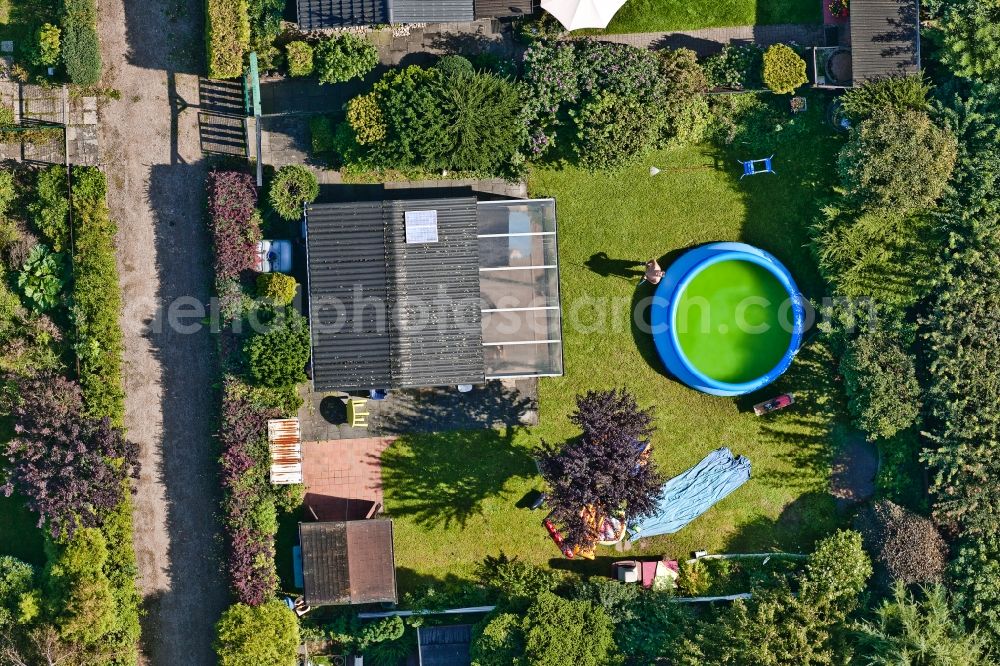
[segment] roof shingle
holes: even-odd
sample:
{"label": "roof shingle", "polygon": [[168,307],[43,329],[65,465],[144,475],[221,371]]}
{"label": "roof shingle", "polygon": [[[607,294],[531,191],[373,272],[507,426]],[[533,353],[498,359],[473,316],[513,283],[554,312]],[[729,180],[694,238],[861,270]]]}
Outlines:
{"label": "roof shingle", "polygon": [[920,70],[919,17],[918,0],[852,0],[850,7],[850,22],[853,81],[856,86],[873,78],[914,74]]}
{"label": "roof shingle", "polygon": [[[477,205],[475,197],[443,199],[311,205],[307,216],[308,286],[313,349],[313,383],[316,391],[425,387],[482,383],[485,378],[480,304]],[[437,243],[406,243],[405,216],[408,211],[437,211]]]}
{"label": "roof shingle", "polygon": [[396,603],[397,599],[392,534],[392,522],[388,520],[360,520],[347,522],[322,522],[300,523],[299,530],[305,600],[310,606],[375,603]]}

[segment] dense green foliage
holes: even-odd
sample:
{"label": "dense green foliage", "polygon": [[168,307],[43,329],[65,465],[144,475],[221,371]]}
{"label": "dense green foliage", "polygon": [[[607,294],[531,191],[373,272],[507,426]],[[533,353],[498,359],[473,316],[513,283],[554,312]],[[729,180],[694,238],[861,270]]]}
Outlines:
{"label": "dense green foliage", "polygon": [[971,238],[954,238],[947,249],[937,289],[924,326],[926,351],[929,362],[929,381],[926,399],[934,426],[930,434],[934,448],[925,453],[925,460],[934,472],[932,489],[937,495],[937,513],[941,518],[959,522],[968,532],[992,532],[1000,522],[1000,493],[994,482],[1000,463],[991,451],[1000,439],[1000,418],[997,374],[1000,370],[995,361],[1000,350],[1000,338],[994,332],[995,314],[1000,306],[1000,292],[994,286],[1000,278],[1000,237],[987,226]]}
{"label": "dense green foliage", "polygon": [[116,261],[116,242],[117,226],[111,219],[105,196],[107,187],[105,175],[96,168],[75,167],[73,172],[74,180],[73,208],[75,229],[74,277],[72,314],[76,332],[74,348],[80,361],[80,381],[88,414],[100,417],[107,416],[115,426],[122,427],[124,419],[124,394],[122,375],[123,336],[118,319],[122,306]]}
{"label": "dense green foliage", "polygon": [[806,72],[806,63],[799,54],[789,46],[782,44],[776,44],[769,47],[763,56],[762,77],[763,83],[773,92],[777,94],[790,94],[809,81]]}
{"label": "dense green foliage", "polygon": [[215,647],[221,666],[291,666],[297,663],[296,655],[299,643],[298,621],[293,611],[280,600],[273,600],[258,606],[235,604],[227,609],[217,624],[217,638]]}
{"label": "dense green foliage", "polygon": [[916,374],[915,359],[898,334],[877,330],[866,330],[849,342],[847,352],[842,359],[840,367],[849,401],[849,406],[857,426],[872,438],[888,438],[915,423],[919,417],[921,393]]}
{"label": "dense green foliage", "polygon": [[927,112],[930,107],[929,98],[931,87],[922,74],[905,76],[894,76],[868,80],[863,85],[847,90],[841,98],[843,112],[854,122],[859,122],[870,117],[880,110],[889,109],[896,111],[909,110]]}
{"label": "dense green foliage", "polygon": [[511,122],[519,112],[520,100],[517,90],[509,81],[489,73],[452,74],[443,76],[439,100],[448,129],[440,149],[443,156],[447,156],[445,163],[449,168],[476,173],[500,173],[508,164],[520,139],[517,126]]}
{"label": "dense green foliage", "polygon": [[265,56],[271,51],[273,42],[281,32],[281,25],[285,4],[284,0],[248,0],[247,8],[250,30],[250,43],[251,49],[257,52],[259,56]]}
{"label": "dense green foliage", "polygon": [[552,160],[569,159],[592,170],[618,169],[641,158],[650,149],[663,145],[677,145],[701,139],[708,121],[708,108],[703,94],[707,86],[705,75],[692,52],[684,50],[665,50],[656,54],[624,45],[589,41],[534,44],[525,54],[522,86],[524,101],[523,118],[527,140],[525,151],[528,156]]}
{"label": "dense green foliage", "polygon": [[682,145],[699,142],[704,137],[710,118],[709,106],[704,94],[708,87],[708,81],[703,68],[698,62],[694,50],[682,49],[664,49],[657,52],[660,58],[660,70],[664,85],[662,136],[669,145]]}
{"label": "dense green foliage", "polygon": [[389,71],[375,85],[371,92],[352,99],[347,106],[347,122],[336,129],[334,140],[342,161],[390,169],[455,170],[491,175],[509,171],[517,160],[517,148],[521,140],[520,128],[510,120],[519,113],[520,101],[516,87],[508,81],[490,73],[436,67],[428,69],[412,66]]}
{"label": "dense green foliage", "polygon": [[617,662],[616,649],[613,637],[613,625],[605,610],[589,602],[567,600],[550,592],[542,592],[529,606],[522,617],[503,612],[491,617],[479,627],[473,653],[473,665],[478,666],[490,666],[514,663],[524,663],[539,666],[557,666],[568,662],[584,666],[607,666]]}
{"label": "dense green foliage", "polygon": [[52,559],[46,572],[48,590],[47,595],[51,601],[55,623],[63,639],[84,644],[96,643],[112,630],[115,620],[115,601],[110,582],[104,570],[108,557],[107,543],[100,530],[89,528],[79,530]]}
{"label": "dense green foliage", "polygon": [[852,130],[850,139],[840,154],[838,168],[847,194],[865,207],[890,209],[902,214],[933,205],[942,194],[954,167],[957,151],[956,141],[950,132],[935,125],[927,114],[909,110],[898,111],[886,109],[879,111]]}
{"label": "dense green foliage", "polygon": [[50,310],[56,307],[61,301],[66,277],[65,273],[64,256],[54,253],[44,245],[36,245],[31,251],[17,278],[18,287],[32,308],[39,312]]}
{"label": "dense green foliage", "polygon": [[97,32],[97,9],[95,0],[65,0],[62,21],[62,56],[70,80],[76,85],[91,86],[99,83],[102,68],[99,39]]}
{"label": "dense green foliage", "polygon": [[375,93],[363,94],[350,100],[347,105],[346,116],[349,125],[358,144],[364,146],[376,145],[386,138],[387,128],[385,117],[380,104],[380,96]]}
{"label": "dense green foliage", "polygon": [[374,87],[372,93],[355,98],[348,106],[348,120],[360,145],[364,147],[375,163],[386,168],[421,168],[430,170],[449,169],[494,175],[510,168],[520,141],[519,127],[510,120],[517,115],[521,103],[516,88],[508,81],[490,73],[446,73],[440,68],[423,69],[413,66],[388,72]]}
{"label": "dense green foliage", "polygon": [[960,545],[950,568],[950,581],[958,596],[963,613],[968,620],[981,631],[995,651],[1000,645],[1000,540],[993,534],[966,541]]}
{"label": "dense green foliage", "polygon": [[39,171],[36,183],[36,195],[27,203],[27,210],[31,216],[34,224],[46,240],[57,253],[69,250],[69,237],[68,214],[70,205],[67,196],[66,169],[61,166],[51,166]]}
{"label": "dense green foliage", "polygon": [[13,557],[4,555],[0,557],[0,630],[18,623],[23,624],[31,621],[40,610],[37,606],[38,602],[33,593],[35,572],[32,566]]}
{"label": "dense green foliage", "polygon": [[[26,311],[5,285],[0,291],[0,338],[4,347],[2,369],[19,375],[20,390],[32,396],[33,413],[8,404],[26,434],[7,445],[10,462],[7,471],[15,475],[21,498],[53,528],[62,520],[90,530],[79,544],[64,531],[37,560],[48,559],[50,570],[59,575],[31,593],[18,625],[0,638],[3,648],[27,663],[46,663],[54,657],[73,664],[134,664],[139,634],[139,593],[135,584],[137,572],[133,548],[129,475],[134,471],[135,450],[115,425],[123,421],[120,368],[119,291],[115,261],[115,230],[106,211],[104,176],[96,169],[74,169],[75,250],[72,280],[68,280],[51,318]],[[0,208],[17,223],[5,228],[0,243],[6,265],[21,265],[41,248],[32,232],[69,255],[68,196],[65,167],[57,166],[16,174],[6,170],[0,174]],[[79,387],[61,375],[75,352],[80,361]],[[71,600],[51,598],[57,592],[71,596]]]}
{"label": "dense green foliage", "polygon": [[482,584],[492,589],[495,593],[506,596],[509,601],[529,601],[544,592],[553,590],[557,581],[551,573],[522,561],[515,557],[511,558],[501,552],[497,557],[487,556],[477,569],[477,577]]}
{"label": "dense green foliage", "polygon": [[[840,531],[818,543],[802,574],[774,588],[757,590],[749,601],[738,600],[730,607],[721,611],[716,620],[699,622],[697,633],[686,641],[681,651],[688,663],[775,666],[792,663],[805,665],[843,663],[849,653],[845,640],[848,616],[857,608],[860,596],[872,571],[871,565],[862,548],[860,535],[854,532]],[[798,585],[797,594],[791,586],[792,582]]]}
{"label": "dense green foliage", "polygon": [[581,165],[592,170],[606,170],[620,168],[641,159],[652,144],[657,134],[657,128],[645,115],[646,108],[635,98],[621,98],[608,93],[595,96],[583,103],[578,111],[571,113],[577,128],[574,150]]}
{"label": "dense green foliage", "polygon": [[310,357],[310,337],[306,320],[291,307],[277,313],[274,319],[265,326],[263,330],[253,335],[247,343],[244,350],[248,359],[251,375],[255,381],[266,386],[277,387],[298,383],[306,379],[304,369]]}
{"label": "dense green foliage", "polygon": [[314,49],[308,42],[302,41],[294,41],[287,44],[286,49],[288,67],[289,75],[295,77],[301,77],[313,75],[314,70]]}
{"label": "dense green foliage", "polygon": [[35,37],[36,41],[34,54],[32,59],[34,64],[38,66],[48,67],[56,65],[59,60],[61,52],[61,30],[56,26],[49,23],[45,23],[37,29]]}
{"label": "dense green foliage", "polygon": [[1000,0],[956,0],[948,4],[941,21],[940,28],[944,35],[943,46],[940,56],[941,60],[959,76],[995,81],[1000,77]]}
{"label": "dense green foliage", "polygon": [[707,58],[704,64],[705,70],[709,83],[715,87],[738,89],[747,89],[759,87],[761,83],[763,64],[763,51],[757,44],[726,45],[720,52]]}
{"label": "dense green foliage", "polygon": [[288,165],[280,168],[270,184],[269,195],[269,202],[276,213],[284,219],[292,221],[302,218],[304,204],[312,203],[319,196],[319,187],[316,176],[307,167],[300,165]]}
{"label": "dense green foliage", "polygon": [[243,73],[243,55],[250,50],[251,33],[249,15],[249,8],[247,0],[206,0],[207,12],[206,28],[207,32],[208,72],[210,78],[223,79],[236,78]]}
{"label": "dense green foliage", "polygon": [[458,55],[444,55],[433,66],[446,78],[455,76],[459,77],[473,74],[475,70],[470,60],[464,56]]}
{"label": "dense green foliage", "polygon": [[984,641],[980,636],[967,630],[953,603],[949,600],[947,590],[941,585],[934,585],[921,589],[916,598],[902,583],[893,587],[893,596],[878,606],[874,620],[861,623],[856,627],[859,657],[872,666],[897,666],[901,664],[936,666],[951,666],[995,663],[990,657]]}
{"label": "dense green foliage", "polygon": [[295,297],[298,285],[297,281],[292,276],[279,273],[263,273],[257,277],[257,295],[261,299],[276,306],[285,306],[290,304]]}
{"label": "dense green foliage", "polygon": [[315,71],[318,75],[320,83],[331,83],[345,82],[357,78],[362,78],[375,68],[378,62],[378,52],[374,45],[362,37],[347,32],[333,37],[321,40],[314,48]]}
{"label": "dense green foliage", "polygon": [[922,211],[907,215],[891,210],[858,210],[849,205],[843,206],[840,202],[823,207],[819,221],[813,227],[815,238],[813,246],[820,270],[833,287],[837,296],[853,299],[857,302],[868,299],[879,311],[891,316],[913,306],[930,292],[935,278],[935,262],[941,241],[940,229],[933,218]]}

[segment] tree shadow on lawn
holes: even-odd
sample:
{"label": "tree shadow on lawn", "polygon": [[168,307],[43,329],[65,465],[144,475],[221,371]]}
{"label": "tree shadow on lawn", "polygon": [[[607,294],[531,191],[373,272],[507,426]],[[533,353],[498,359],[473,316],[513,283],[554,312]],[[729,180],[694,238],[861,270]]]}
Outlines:
{"label": "tree shadow on lawn", "polygon": [[443,388],[413,389],[392,392],[385,403],[389,408],[379,415],[379,429],[383,436],[419,433],[426,434],[449,431],[502,429],[506,433],[504,437],[509,441],[515,428],[526,423],[528,416],[538,408],[536,395],[523,393],[517,388],[508,388],[499,381],[489,381],[465,393],[458,392],[453,387]]}
{"label": "tree shadow on lawn", "polygon": [[[657,351],[651,330],[650,315],[652,301],[656,295],[658,286],[647,282],[641,282],[634,291],[630,307],[630,324],[633,340],[641,356],[648,366],[662,376],[676,382],[681,383],[665,366]],[[656,258],[661,268],[666,271],[675,260],[688,251],[703,244],[699,244],[674,249],[661,256]],[[643,269],[640,275],[645,274]]]}
{"label": "tree shadow on lawn", "polygon": [[494,430],[474,431],[457,431],[434,434],[418,434],[402,437],[382,453],[382,481],[388,516],[395,518],[405,518],[425,527],[439,528],[464,527],[470,517],[480,514],[484,500],[501,492],[511,478],[528,478],[537,474],[535,463],[527,450],[513,445],[513,428],[502,432]]}
{"label": "tree shadow on lawn", "polygon": [[[496,603],[484,588],[471,588],[469,578],[450,573],[440,576],[424,574],[407,567],[396,567],[397,588],[402,603],[407,606],[405,597],[413,595],[422,598],[427,602],[421,605],[426,608],[467,607]],[[436,597],[440,603],[433,602]]]}
{"label": "tree shadow on lawn", "polygon": [[814,491],[801,495],[785,507],[776,519],[761,516],[739,526],[736,532],[725,541],[725,552],[738,553],[779,551],[809,553],[818,539],[825,537],[838,527],[846,526],[846,519],[839,517],[836,509],[835,500],[828,492]]}
{"label": "tree shadow on lawn", "polygon": [[[763,99],[771,107],[765,121],[749,117],[745,137],[729,145],[716,145],[715,158],[726,166],[725,171],[736,189],[742,192],[746,211],[740,240],[772,253],[791,271],[799,288],[807,297],[815,299],[827,293],[809,246],[811,225],[818,218],[824,201],[831,196],[838,179],[836,167],[838,152],[844,140],[827,122],[825,112],[830,96],[823,92],[807,92],[808,110],[793,117],[788,105],[788,97],[770,96]],[[775,173],[743,178],[737,161],[762,158],[774,155],[773,164]],[[770,129],[768,122],[777,123]]]}
{"label": "tree shadow on lawn", "polygon": [[829,479],[834,448],[831,436],[835,424],[847,420],[841,382],[836,370],[836,362],[823,338],[817,338],[801,350],[789,370],[773,384],[757,392],[736,398],[736,403],[740,411],[750,411],[756,403],[783,393],[792,393],[795,398],[794,404],[779,412],[759,417],[763,422],[760,431],[764,442],[778,444],[785,453],[781,457],[791,471],[770,470],[754,471],[754,478],[774,486],[801,489],[816,489],[817,479]]}

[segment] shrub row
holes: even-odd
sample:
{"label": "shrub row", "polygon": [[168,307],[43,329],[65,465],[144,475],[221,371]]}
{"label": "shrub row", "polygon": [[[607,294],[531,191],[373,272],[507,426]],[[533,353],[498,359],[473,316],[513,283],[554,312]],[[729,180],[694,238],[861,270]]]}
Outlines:
{"label": "shrub row", "polygon": [[268,474],[270,461],[267,439],[267,420],[281,415],[278,410],[264,408],[254,400],[251,388],[235,377],[227,377],[223,384],[222,407],[219,436],[221,451],[222,484],[224,489],[224,518],[227,535],[227,567],[231,589],[238,601],[255,607],[272,598],[278,583],[274,559],[275,555],[274,537],[277,531],[277,513],[273,497],[269,490]]}
{"label": "shrub row", "polygon": [[68,76],[73,83],[85,86],[95,85],[100,81],[102,65],[97,27],[97,8],[95,0],[65,0],[62,21],[62,53]]}
{"label": "shrub row", "polygon": [[261,238],[259,225],[251,224],[257,201],[257,194],[253,179],[249,174],[229,171],[213,171],[208,177],[208,206],[210,228],[212,233],[215,253],[215,274],[217,280],[234,279],[253,269],[256,245]]}
{"label": "shrub row", "polygon": [[556,159],[567,158],[592,169],[614,169],[635,161],[653,146],[700,141],[707,126],[709,111],[703,94],[707,87],[705,73],[692,52],[682,49],[654,53],[625,45],[585,41],[576,43],[561,42],[536,44],[525,52],[522,97],[525,101],[522,117],[528,138],[525,151],[531,157]]}
{"label": "shrub row", "polygon": [[75,241],[73,299],[72,312],[77,334],[74,346],[80,362],[80,380],[88,413],[100,417],[107,416],[117,428],[124,426],[124,392],[122,382],[123,335],[118,319],[122,304],[116,261],[116,224],[111,220],[106,201],[106,178],[97,168],[77,168],[73,170],[73,206]]}
{"label": "shrub row", "polygon": [[[73,207],[75,243],[73,294],[73,314],[77,335],[74,346],[80,361],[80,381],[87,413],[95,418],[108,418],[115,427],[124,427],[124,395],[122,371],[123,335],[119,322],[119,314],[122,304],[116,261],[116,244],[117,226],[111,219],[106,200],[107,184],[105,175],[99,169],[75,167],[73,171]],[[140,629],[139,616],[140,595],[136,583],[138,571],[132,540],[133,524],[131,490],[127,479],[121,502],[103,518],[101,529],[107,542],[108,554],[104,570],[110,582],[116,610],[113,628],[106,639],[110,648],[122,655],[117,661],[126,664],[135,663]]]}
{"label": "shrub row", "polygon": [[250,26],[248,0],[206,0],[207,18],[206,22],[208,62],[208,74],[210,78],[223,79],[235,78],[241,75],[243,70],[243,57],[250,49]]}
{"label": "shrub row", "polygon": [[[278,585],[275,563],[275,537],[278,527],[278,512],[301,504],[301,486],[272,486],[269,481],[270,456],[267,439],[267,420],[293,414],[300,404],[293,385],[265,386],[242,379],[240,374],[254,377],[254,350],[263,349],[282,354],[286,346],[295,359],[283,370],[291,382],[300,379],[308,354],[308,331],[300,315],[290,308],[282,309],[294,296],[297,285],[292,277],[278,274],[253,275],[255,244],[261,237],[260,217],[255,209],[257,193],[251,176],[240,172],[217,171],[210,174],[208,182],[208,222],[214,237],[216,285],[226,323],[253,309],[259,309],[262,320],[270,322],[268,333],[256,333],[244,344],[232,329],[223,330],[220,340],[224,371],[219,429],[221,483],[224,491],[223,510],[227,549],[227,570],[232,594],[241,605],[260,606],[273,598]],[[243,348],[250,351],[249,371],[243,367]],[[229,308],[226,299],[246,309]],[[257,282],[255,295],[252,282]]]}
{"label": "shrub row", "polygon": [[[20,394],[33,396],[28,406],[37,412],[33,426],[27,412],[21,416],[23,433],[10,447],[18,459],[11,480],[53,531],[57,531],[46,552],[50,570],[59,572],[59,589],[45,590],[45,601],[57,607],[82,603],[82,594],[89,602],[39,621],[54,623],[63,639],[73,641],[73,648],[105,655],[99,663],[128,665],[137,662],[140,596],[136,585],[137,569],[132,543],[132,509],[129,476],[134,469],[136,447],[126,442],[121,429],[125,417],[121,370],[122,336],[118,321],[121,301],[115,258],[115,230],[106,203],[106,182],[102,172],[91,168],[74,168],[73,214],[75,237],[73,278],[59,298],[71,304],[68,310],[73,324],[64,339],[80,360],[79,385],[59,376],[41,376],[22,380],[35,383],[34,388],[23,388]],[[46,241],[65,253],[69,252],[69,210],[64,167],[51,167],[38,172],[26,212]],[[54,313],[56,321],[65,321],[65,307]],[[45,368],[45,364],[34,364],[28,368],[34,374]],[[59,528],[79,520],[80,530]],[[48,631],[47,627],[35,626],[33,630]]]}
{"label": "shrub row", "polygon": [[262,238],[260,220],[256,212],[257,193],[251,176],[243,173],[223,171],[213,171],[208,178],[208,201],[209,225],[213,238],[216,293],[220,301],[220,310],[224,322],[232,321],[240,312],[246,309],[247,298],[243,283],[254,267],[256,244]]}

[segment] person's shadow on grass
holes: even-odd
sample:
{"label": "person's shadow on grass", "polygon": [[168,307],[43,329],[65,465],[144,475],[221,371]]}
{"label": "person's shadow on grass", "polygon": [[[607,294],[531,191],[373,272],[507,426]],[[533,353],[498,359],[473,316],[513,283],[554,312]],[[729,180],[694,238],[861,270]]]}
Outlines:
{"label": "person's shadow on grass", "polygon": [[603,277],[617,277],[628,280],[645,275],[645,262],[610,258],[607,253],[602,251],[591,256],[584,264],[591,271]]}

